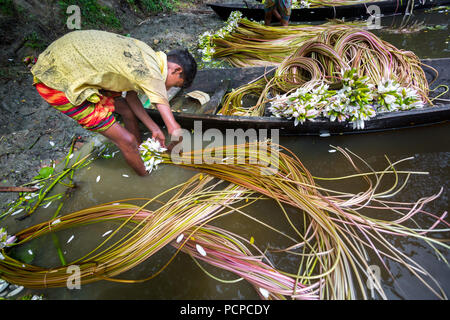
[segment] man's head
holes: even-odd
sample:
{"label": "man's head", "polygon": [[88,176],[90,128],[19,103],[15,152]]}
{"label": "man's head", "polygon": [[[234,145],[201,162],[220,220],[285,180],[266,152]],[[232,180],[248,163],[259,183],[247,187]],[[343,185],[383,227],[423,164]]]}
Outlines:
{"label": "man's head", "polygon": [[168,73],[166,81],[166,87],[169,88],[173,87],[173,86],[186,88],[190,86],[192,83],[197,71],[197,64],[195,60],[192,56],[187,49],[176,49],[171,51],[167,55],[168,69]]}

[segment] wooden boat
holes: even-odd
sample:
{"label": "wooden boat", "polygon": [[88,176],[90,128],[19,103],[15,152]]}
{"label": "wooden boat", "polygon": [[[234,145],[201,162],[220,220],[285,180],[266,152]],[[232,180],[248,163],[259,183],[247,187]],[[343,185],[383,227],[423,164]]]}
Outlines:
{"label": "wooden boat", "polygon": [[[410,5],[408,0],[387,0],[385,1],[376,1],[349,5],[333,6],[328,6],[312,8],[294,8],[291,13],[290,20],[292,22],[321,21],[329,19],[365,19],[375,12],[368,12],[367,8],[371,5],[375,5],[379,7],[381,16],[400,15],[410,10]],[[236,11],[241,11],[244,17],[258,21],[264,21],[264,4],[249,4],[245,1],[242,3],[223,4],[215,3],[208,4],[221,19],[227,20],[231,12]],[[413,10],[426,9],[450,4],[450,0],[414,0]]]}
{"label": "wooden boat", "polygon": [[[450,96],[449,92],[434,101],[434,105],[415,110],[383,113],[379,114],[370,120],[365,121],[365,129],[353,129],[353,125],[348,122],[332,122],[327,119],[306,122],[295,126],[293,120],[268,116],[258,117],[217,115],[215,112],[226,90],[246,84],[268,72],[271,68],[257,67],[250,68],[208,69],[199,71],[191,87],[178,93],[171,101],[174,117],[181,126],[186,129],[193,129],[196,121],[201,121],[202,130],[215,128],[224,132],[228,129],[279,129],[280,135],[297,135],[344,134],[391,130],[419,126],[429,125],[448,121],[450,117]],[[450,86],[450,58],[443,58],[439,59],[427,59],[421,60],[426,64],[436,69],[440,75],[431,86],[432,89],[440,85]],[[208,93],[212,97],[208,107],[211,114],[205,114],[205,106],[196,100],[186,96],[186,94],[196,90]],[[154,109],[147,109],[148,114],[160,125],[165,125],[158,111]],[[425,67],[425,72],[430,83],[435,74]]]}

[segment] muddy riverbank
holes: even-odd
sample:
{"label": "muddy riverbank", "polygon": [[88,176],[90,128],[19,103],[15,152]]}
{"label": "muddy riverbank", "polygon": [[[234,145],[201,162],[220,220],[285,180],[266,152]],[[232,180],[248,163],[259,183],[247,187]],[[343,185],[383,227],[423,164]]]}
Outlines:
{"label": "muddy riverbank", "polygon": [[[57,24],[59,18],[52,18],[41,8],[37,15],[42,21],[28,21],[24,24],[5,15],[1,16],[2,33],[7,41],[0,44],[0,152],[0,186],[19,186],[32,180],[43,166],[48,166],[66,156],[73,137],[78,138],[77,149],[94,135],[83,129],[74,121],[51,108],[38,94],[32,85],[32,77],[22,60],[27,54],[36,56],[54,39],[71,30],[65,29],[49,33],[42,37],[42,30],[46,30]],[[175,48],[185,47],[195,54],[198,36],[208,30],[216,30],[224,24],[203,1],[192,1],[172,13],[164,12],[145,16],[126,12],[121,17],[123,27],[119,32],[146,42],[158,51],[168,51]],[[38,35],[32,44],[22,46],[11,38],[18,39],[18,35],[28,33]],[[0,193],[0,211],[4,210],[7,204],[18,195],[14,193]],[[35,4],[34,1],[22,1],[26,4]]]}

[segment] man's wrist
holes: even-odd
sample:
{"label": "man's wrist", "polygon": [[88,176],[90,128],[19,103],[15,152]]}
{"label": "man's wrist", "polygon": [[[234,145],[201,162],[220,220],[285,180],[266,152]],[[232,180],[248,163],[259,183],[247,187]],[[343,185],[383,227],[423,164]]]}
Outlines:
{"label": "man's wrist", "polygon": [[174,123],[169,125],[167,129],[168,129],[168,133],[171,135],[175,133],[180,130],[181,130],[181,126],[176,122]]}
{"label": "man's wrist", "polygon": [[149,128],[152,133],[154,133],[162,131],[158,126],[151,126],[153,127]]}

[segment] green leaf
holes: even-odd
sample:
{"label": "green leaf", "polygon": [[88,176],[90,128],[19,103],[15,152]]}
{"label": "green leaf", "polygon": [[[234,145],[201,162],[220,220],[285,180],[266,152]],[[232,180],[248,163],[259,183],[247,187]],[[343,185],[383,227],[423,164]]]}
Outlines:
{"label": "green leaf", "polygon": [[47,178],[53,174],[54,170],[54,168],[52,167],[44,167],[40,169],[39,174],[40,178],[43,179]]}

